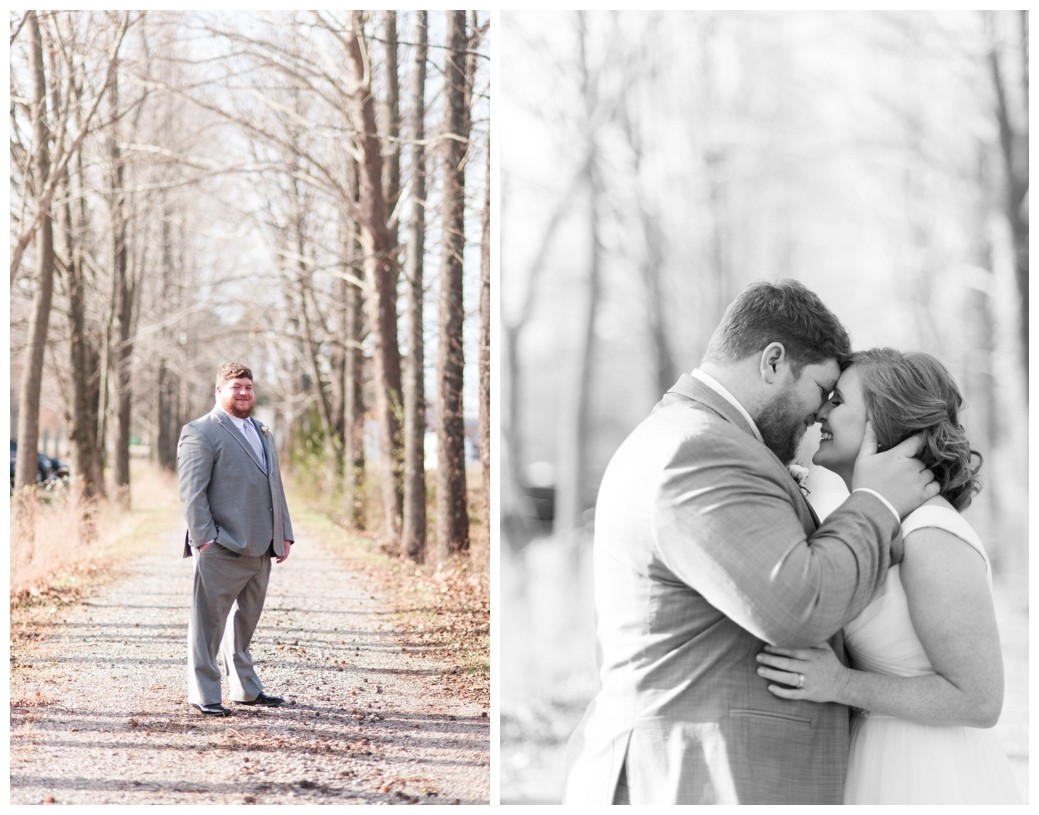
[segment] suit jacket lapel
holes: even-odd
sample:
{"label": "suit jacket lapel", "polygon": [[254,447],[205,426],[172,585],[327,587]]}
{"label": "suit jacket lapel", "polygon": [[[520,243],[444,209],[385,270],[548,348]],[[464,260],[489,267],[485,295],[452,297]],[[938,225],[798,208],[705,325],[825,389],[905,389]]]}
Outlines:
{"label": "suit jacket lapel", "polygon": [[[746,432],[755,442],[760,443],[752,428],[742,413],[716,391],[698,379],[687,374],[682,374],[676,384],[669,389],[656,408],[660,408],[684,399],[693,401],[715,413]],[[792,477],[788,472],[794,488],[800,497],[802,507],[807,509],[811,519],[813,532],[821,523],[814,509]],[[776,458],[776,462],[786,470],[785,466]]]}
{"label": "suit jacket lapel", "polygon": [[743,430],[757,440],[754,430],[740,411],[716,391],[699,380],[687,374],[682,374],[674,386],[668,391],[657,407],[663,407],[669,404],[673,404],[680,399],[687,399],[696,402],[709,409]]}
{"label": "suit jacket lapel", "polygon": [[[257,460],[255,452],[250,445],[242,432],[226,413],[220,407],[216,407],[213,412],[220,426],[232,436],[242,447],[253,462],[265,472],[267,472],[262,461]],[[261,440],[261,445],[264,445],[263,436],[256,427],[255,422],[253,425]],[[246,421],[252,421],[251,418]]]}

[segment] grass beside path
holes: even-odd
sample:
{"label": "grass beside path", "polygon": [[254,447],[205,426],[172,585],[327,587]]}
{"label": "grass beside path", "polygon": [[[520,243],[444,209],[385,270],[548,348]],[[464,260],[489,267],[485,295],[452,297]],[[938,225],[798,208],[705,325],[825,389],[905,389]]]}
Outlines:
{"label": "grass beside path", "polygon": [[16,658],[19,642],[36,639],[32,623],[41,618],[52,622],[63,608],[77,603],[101,586],[119,578],[125,571],[124,564],[168,541],[169,529],[178,526],[179,508],[175,476],[135,460],[132,473],[131,508],[125,511],[112,505],[103,505],[94,514],[96,537],[92,542],[82,539],[77,511],[72,494],[64,490],[46,494],[35,506],[34,535],[27,536],[12,512],[10,560],[10,617],[12,658]]}

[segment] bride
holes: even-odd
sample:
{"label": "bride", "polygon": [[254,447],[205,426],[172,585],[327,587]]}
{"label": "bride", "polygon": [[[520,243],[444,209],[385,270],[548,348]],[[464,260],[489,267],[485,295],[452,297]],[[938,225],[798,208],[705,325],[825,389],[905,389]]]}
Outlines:
{"label": "bride", "polygon": [[818,414],[823,439],[812,461],[838,474],[850,485],[855,458],[868,431],[884,450],[923,428],[927,437],[919,455],[943,486],[940,494],[903,519],[904,560],[893,568],[871,604],[843,630],[852,668],[844,667],[828,645],[807,649],[782,649],[770,646],[760,655],[760,675],[770,681],[769,690],[778,697],[844,704],[853,707],[852,737],[844,799],[847,804],[1020,803],[1011,767],[991,728],[998,721],[1003,701],[1003,664],[991,590],[991,567],[980,539],[961,514],[977,492],[980,455],[971,450],[957,417],[963,399],[944,365],[928,354],[876,349],[854,354],[831,398]]}

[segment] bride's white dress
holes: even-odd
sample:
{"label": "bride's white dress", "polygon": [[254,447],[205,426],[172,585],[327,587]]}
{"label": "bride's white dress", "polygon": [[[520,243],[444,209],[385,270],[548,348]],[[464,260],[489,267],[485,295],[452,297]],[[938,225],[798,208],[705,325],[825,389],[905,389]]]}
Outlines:
{"label": "bride's white dress", "polygon": [[[916,804],[1021,803],[1010,764],[992,730],[958,726],[929,726],[878,714],[853,715],[851,745],[844,800],[846,804]],[[845,630],[845,642],[853,667],[861,670],[908,677],[934,673],[912,625],[898,566],[893,566],[879,594]],[[981,541],[967,522],[955,511],[941,506],[923,506],[903,520],[903,535],[925,526],[946,529],[973,546],[985,559],[991,589],[991,569]]]}

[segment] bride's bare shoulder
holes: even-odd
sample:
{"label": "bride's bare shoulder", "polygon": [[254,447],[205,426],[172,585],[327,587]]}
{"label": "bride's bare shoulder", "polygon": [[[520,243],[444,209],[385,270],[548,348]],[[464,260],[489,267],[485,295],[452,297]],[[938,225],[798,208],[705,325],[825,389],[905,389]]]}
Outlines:
{"label": "bride's bare shoulder", "polygon": [[910,514],[903,528],[905,535],[905,549],[904,564],[925,561],[935,558],[939,560],[948,557],[951,551],[948,547],[952,544],[962,544],[962,549],[956,545],[953,551],[962,552],[967,561],[974,563],[974,558],[966,554],[969,550],[985,560],[982,544],[971,526],[947,500],[939,496],[928,500],[918,511],[931,508],[946,509],[956,517],[938,516],[928,513],[923,513],[914,520]]}

